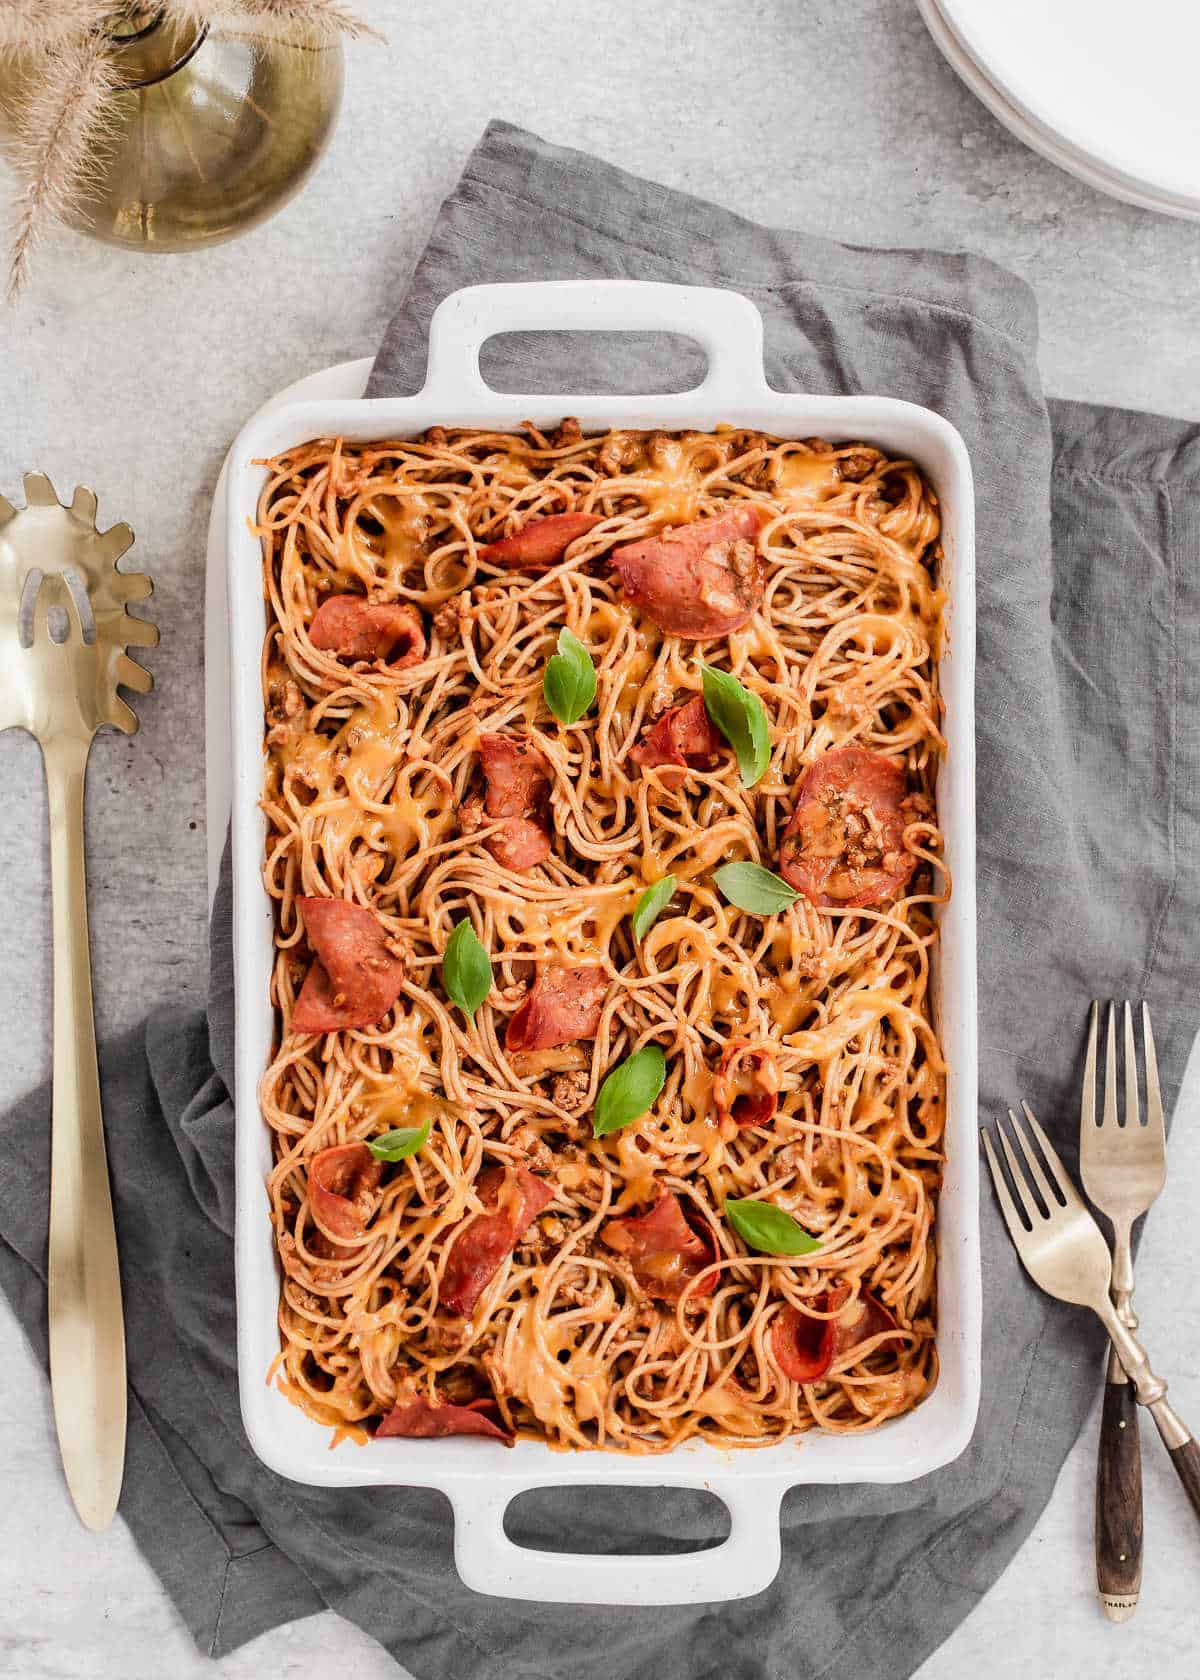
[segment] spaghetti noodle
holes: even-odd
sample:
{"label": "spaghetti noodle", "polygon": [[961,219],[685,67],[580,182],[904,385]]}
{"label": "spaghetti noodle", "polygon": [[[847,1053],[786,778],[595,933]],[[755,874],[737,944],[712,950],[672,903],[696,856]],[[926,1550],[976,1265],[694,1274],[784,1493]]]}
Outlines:
{"label": "spaghetti noodle", "polygon": [[[945,1074],[927,997],[936,905],[945,897],[933,795],[941,737],[935,661],[941,622],[937,501],[917,469],[871,449],[734,432],[586,436],[569,420],[551,434],[432,430],[413,442],[312,441],[271,461],[258,515],[270,618],[265,646],[267,887],[275,906],[280,1045],[260,1088],[276,1151],[269,1195],[282,1267],[280,1384],[309,1415],[341,1433],[526,1435],[560,1447],[660,1452],[698,1435],[726,1445],[763,1445],[805,1429],[864,1430],[915,1405],[935,1381],[933,1216],[940,1173]],[[702,697],[702,659],[762,701],[770,731],[770,765],[752,786]],[[594,1112],[604,1078],[648,1045],[663,1052],[662,1091],[640,1118],[597,1137]],[[559,724],[544,698],[545,669],[565,628],[595,665],[596,698],[576,723]],[[493,984],[472,1015],[450,1000],[443,965],[450,931],[466,919],[491,960]],[[769,1203],[815,1240],[802,1253],[738,1236],[727,1203]],[[734,859],[762,864],[786,905],[762,914],[736,907],[713,878]],[[665,905],[639,938],[630,919],[650,886],[668,877]],[[387,1133],[424,1136],[413,1154],[381,1160]]]}

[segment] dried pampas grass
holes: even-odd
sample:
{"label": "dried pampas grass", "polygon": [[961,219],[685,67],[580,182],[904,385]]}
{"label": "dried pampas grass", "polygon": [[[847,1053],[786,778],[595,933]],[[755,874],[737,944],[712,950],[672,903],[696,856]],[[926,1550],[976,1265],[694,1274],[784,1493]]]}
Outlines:
{"label": "dried pampas grass", "polygon": [[56,53],[56,76],[34,84],[22,106],[13,138],[13,168],[21,185],[14,208],[8,295],[13,302],[23,288],[35,245],[48,223],[63,219],[87,185],[97,157],[96,140],[103,130],[109,99],[118,81],[110,58],[94,34],[66,39]]}
{"label": "dried pampas grass", "polygon": [[11,148],[11,163],[17,182],[13,213],[8,292],[10,302],[20,294],[27,277],[31,255],[45,228],[74,212],[91,181],[113,94],[120,86],[110,55],[108,30],[123,17],[160,15],[163,19],[266,42],[297,40],[382,37],[339,0],[160,0],[152,6],[127,0],[0,0],[0,58],[20,54],[27,63]]}
{"label": "dried pampas grass", "polygon": [[0,0],[0,52],[42,49],[75,39],[88,32],[120,10],[117,4],[102,4],[100,0]]}
{"label": "dried pampas grass", "polygon": [[169,19],[206,25],[215,31],[227,27],[276,41],[302,32],[326,39],[379,37],[379,33],[339,0],[215,0],[211,5],[199,0],[161,0],[161,4],[136,4],[119,0],[0,0],[0,52],[41,50],[104,28],[124,13],[160,11]]}
{"label": "dried pampas grass", "polygon": [[336,0],[255,0],[235,0],[224,5],[207,5],[200,0],[174,0],[165,8],[174,17],[207,24],[210,28],[252,34],[263,40],[288,40],[304,34],[331,41],[338,38],[382,38],[377,31]]}

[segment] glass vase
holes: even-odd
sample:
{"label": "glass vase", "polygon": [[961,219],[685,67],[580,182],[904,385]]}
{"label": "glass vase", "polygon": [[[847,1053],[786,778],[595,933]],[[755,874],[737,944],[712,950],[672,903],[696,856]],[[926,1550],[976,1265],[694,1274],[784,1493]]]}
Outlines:
{"label": "glass vase", "polygon": [[[115,18],[109,30],[110,52],[120,79],[104,129],[93,141],[89,185],[65,218],[81,231],[116,245],[151,251],[181,251],[225,241],[267,219],[298,191],[326,147],[340,106],[343,83],[342,46],[298,32],[289,42],[260,40],[189,23],[169,22],[149,8]],[[35,65],[28,55],[0,61],[0,126],[11,128]]]}

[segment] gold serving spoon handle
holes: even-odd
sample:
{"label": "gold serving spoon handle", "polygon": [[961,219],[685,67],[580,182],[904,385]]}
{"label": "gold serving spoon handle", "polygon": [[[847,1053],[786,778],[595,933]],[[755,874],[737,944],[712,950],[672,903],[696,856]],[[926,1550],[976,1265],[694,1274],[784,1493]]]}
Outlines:
{"label": "gold serving spoon handle", "polygon": [[24,727],[40,741],[48,791],[53,935],[53,1085],[48,1267],[48,1311],[51,1390],[64,1472],[76,1510],[88,1529],[103,1530],[115,1514],[122,1481],[126,1430],[126,1363],[118,1257],[100,1103],[88,937],[83,819],[86,765],[94,733],[105,723],[135,733],[137,716],[117,692],[118,685],[146,694],[152,677],[125,653],[127,645],[154,646],[156,627],[127,613],[127,604],[152,593],[150,578],[116,571],[116,562],[134,540],[127,525],[97,532],[95,495],[81,486],[65,509],[44,474],[27,474],[24,481],[27,507],[19,512],[0,497],[0,727]]}

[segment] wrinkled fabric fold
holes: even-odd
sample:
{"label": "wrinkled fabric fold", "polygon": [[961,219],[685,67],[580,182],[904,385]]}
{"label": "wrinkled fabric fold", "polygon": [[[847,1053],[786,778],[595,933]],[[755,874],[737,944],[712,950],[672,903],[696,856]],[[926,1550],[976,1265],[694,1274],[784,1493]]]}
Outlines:
{"label": "wrinkled fabric fold", "polygon": [[[1200,911],[1200,879],[1183,866],[1200,841],[1200,642],[1187,628],[1200,621],[1200,431],[1182,421],[1042,400],[1036,364],[1036,311],[1027,287],[992,263],[965,255],[864,250],[754,223],[498,123],[489,128],[442,211],[375,364],[373,394],[412,392],[423,380],[427,319],[443,295],[470,282],[602,275],[726,285],[748,293],[765,315],[767,379],[781,391],[886,393],[938,409],[963,432],[976,473],[979,589],[978,762],[981,1115],[1028,1097],[1070,1157],[1086,1004],[1095,989],[1151,1000],[1165,1091],[1173,1100],[1190,1043],[1197,965],[1186,934]],[[227,863],[213,918],[208,1012],[161,1011],[102,1051],[103,1094],[125,1290],[131,1386],[130,1445],[121,1512],[203,1650],[218,1655],[270,1627],[328,1605],[361,1625],[421,1679],[613,1680],[849,1676],[903,1680],[970,1610],[1029,1534],[1097,1391],[1100,1344],[1083,1315],[1046,1300],[1026,1282],[986,1193],[982,1205],[985,1287],[984,1391],[976,1438],[956,1464],[910,1485],[796,1488],[784,1502],[784,1568],[770,1589],[746,1602],[634,1611],[482,1599],[463,1588],[452,1567],[449,1505],[427,1489],[319,1490],[280,1480],[257,1463],[240,1424],[235,1366],[232,1060],[234,1023]],[[721,1531],[706,1497],[684,1490],[607,1489],[530,1494],[512,1516],[517,1538],[547,1548],[648,1550],[715,1543]],[[649,390],[686,387],[700,372],[695,346],[643,335],[513,335],[488,348],[483,368],[503,390]],[[39,1089],[0,1120],[0,1283],[43,1359],[49,1098]]]}

